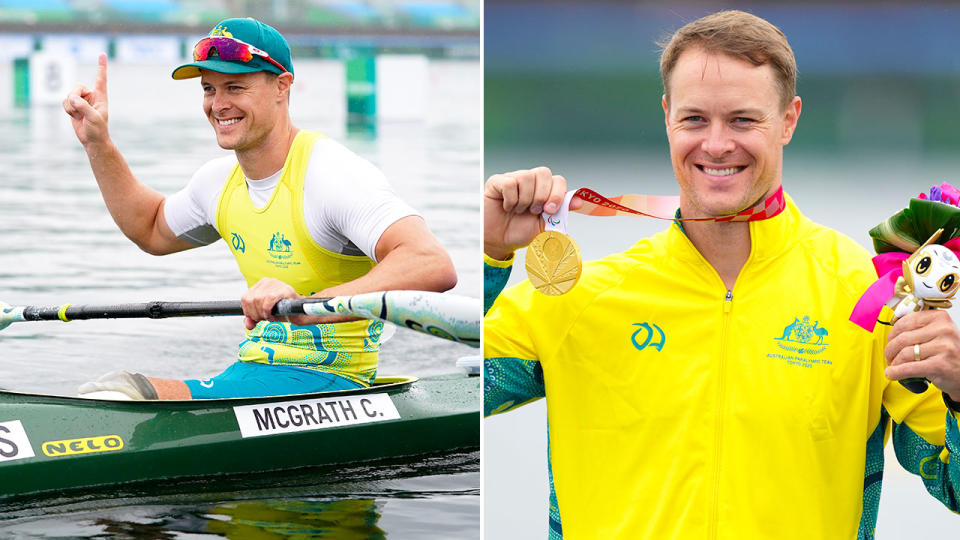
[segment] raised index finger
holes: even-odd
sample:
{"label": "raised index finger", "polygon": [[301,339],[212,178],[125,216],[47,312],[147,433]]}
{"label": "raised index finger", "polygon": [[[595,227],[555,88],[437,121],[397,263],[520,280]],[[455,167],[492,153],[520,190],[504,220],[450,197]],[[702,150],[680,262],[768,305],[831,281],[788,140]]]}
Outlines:
{"label": "raised index finger", "polygon": [[98,58],[98,63],[95,88],[97,93],[105,103],[107,99],[107,57],[106,53],[101,53]]}

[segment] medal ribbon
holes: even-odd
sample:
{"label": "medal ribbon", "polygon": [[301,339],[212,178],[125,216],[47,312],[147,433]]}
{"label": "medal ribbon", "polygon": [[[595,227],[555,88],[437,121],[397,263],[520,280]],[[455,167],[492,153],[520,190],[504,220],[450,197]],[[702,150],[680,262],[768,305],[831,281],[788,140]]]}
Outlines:
{"label": "medal ribbon", "polygon": [[[772,196],[754,206],[732,215],[716,217],[686,218],[667,217],[679,206],[679,196],[654,196],[630,194],[608,198],[588,188],[568,191],[556,214],[541,213],[545,230],[535,238],[528,249],[526,268],[531,281],[540,292],[550,295],[564,294],[572,288],[579,279],[581,266],[579,251],[572,239],[567,238],[571,254],[551,259],[545,253],[546,241],[537,241],[552,231],[566,235],[569,206],[573,196],[579,196],[585,204],[575,212],[592,216],[616,216],[647,217],[675,221],[745,222],[772,218],[781,212],[785,206],[783,191],[781,186]],[[539,260],[546,258],[553,263],[549,273],[543,274],[543,264],[530,263],[531,249]],[[559,280],[555,274],[561,264],[566,264],[562,273],[563,280]],[[570,256],[576,259],[575,265],[567,264]]]}
{"label": "medal ribbon", "polygon": [[549,231],[554,230],[563,234],[567,234],[567,218],[569,214],[569,208],[572,197],[578,192],[570,190],[566,193],[558,211],[554,214],[542,213],[542,216],[545,222],[544,231]]}
{"label": "medal ribbon", "polygon": [[731,215],[716,217],[675,218],[671,215],[679,206],[679,196],[658,196],[630,194],[608,198],[589,188],[581,188],[572,193],[584,200],[584,205],[574,212],[588,215],[604,217],[615,216],[642,217],[676,221],[725,222],[744,222],[768,219],[778,215],[785,207],[785,203],[782,186],[771,196],[752,207]]}

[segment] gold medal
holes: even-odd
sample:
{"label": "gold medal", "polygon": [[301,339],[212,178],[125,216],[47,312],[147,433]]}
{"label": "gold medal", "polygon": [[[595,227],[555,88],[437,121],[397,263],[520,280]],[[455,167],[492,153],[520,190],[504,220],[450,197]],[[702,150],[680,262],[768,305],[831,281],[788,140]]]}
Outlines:
{"label": "gold medal", "polygon": [[581,274],[582,267],[581,256],[577,245],[570,236],[554,230],[542,232],[535,237],[528,247],[526,256],[525,265],[529,279],[532,285],[543,294],[554,296],[566,293],[575,286]]}

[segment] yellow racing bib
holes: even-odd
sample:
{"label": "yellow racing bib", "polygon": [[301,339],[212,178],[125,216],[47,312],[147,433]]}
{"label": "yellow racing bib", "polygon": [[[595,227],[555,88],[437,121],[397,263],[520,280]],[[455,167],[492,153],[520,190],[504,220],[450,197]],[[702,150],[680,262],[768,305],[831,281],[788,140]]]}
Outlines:
{"label": "yellow racing bib", "polygon": [[[256,207],[250,199],[246,179],[238,163],[233,169],[220,195],[216,218],[218,230],[229,246],[249,287],[266,277],[278,279],[290,285],[300,294],[309,295],[357,278],[367,273],[376,264],[368,257],[334,253],[317,244],[310,235],[303,216],[303,183],[314,143],[322,134],[301,130],[295,137],[272,197],[263,207]],[[240,345],[239,361],[295,366],[331,372],[369,386],[376,374],[380,336],[384,325],[378,320],[304,326],[261,321]]]}

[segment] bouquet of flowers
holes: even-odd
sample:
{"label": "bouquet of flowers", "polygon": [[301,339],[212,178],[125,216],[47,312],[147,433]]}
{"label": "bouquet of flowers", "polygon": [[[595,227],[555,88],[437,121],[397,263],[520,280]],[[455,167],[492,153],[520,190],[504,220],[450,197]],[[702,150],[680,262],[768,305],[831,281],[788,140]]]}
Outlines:
{"label": "bouquet of flowers", "polygon": [[909,206],[890,217],[869,231],[876,253],[902,252],[913,253],[939,229],[944,229],[937,242],[946,244],[957,239],[960,235],[960,190],[945,181],[939,186],[931,186],[929,194],[923,193],[910,200]]}

